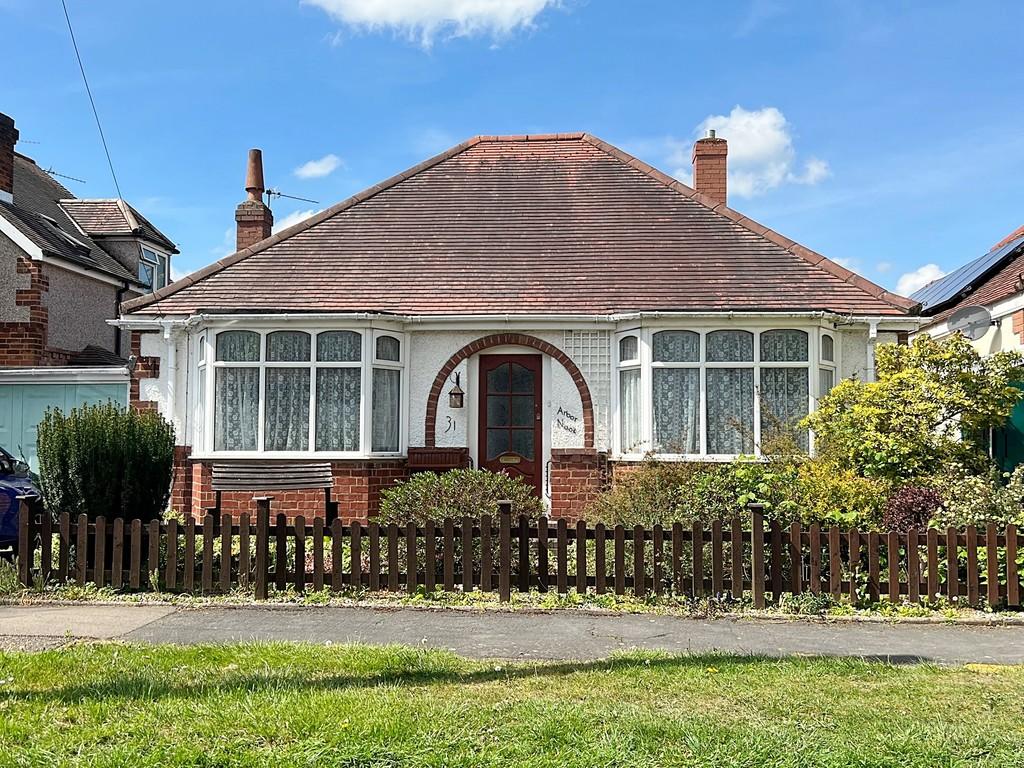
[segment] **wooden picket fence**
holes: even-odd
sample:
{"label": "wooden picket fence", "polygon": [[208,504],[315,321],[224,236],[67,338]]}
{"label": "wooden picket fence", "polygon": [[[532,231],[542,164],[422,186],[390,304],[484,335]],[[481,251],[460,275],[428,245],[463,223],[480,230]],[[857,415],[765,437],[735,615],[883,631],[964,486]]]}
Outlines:
{"label": "wooden picket fence", "polygon": [[270,499],[258,499],[255,522],[248,516],[160,521],[71,519],[65,514],[55,523],[46,515],[21,514],[19,574],[23,584],[91,583],[116,589],[222,594],[237,588],[252,589],[257,599],[266,599],[270,591],[366,588],[372,591],[498,591],[501,600],[509,600],[512,591],[547,590],[624,594],[743,598],[746,594],[758,608],[785,595],[820,594],[923,603],[942,597],[970,606],[1021,607],[1021,585],[1017,558],[1022,546],[1015,526],[940,530],[913,530],[901,533],[766,523],[761,505],[751,505],[749,526],[740,522],[626,528],[542,518],[538,521],[514,520],[506,503],[499,504],[499,515],[405,526],[334,522],[271,515]]}

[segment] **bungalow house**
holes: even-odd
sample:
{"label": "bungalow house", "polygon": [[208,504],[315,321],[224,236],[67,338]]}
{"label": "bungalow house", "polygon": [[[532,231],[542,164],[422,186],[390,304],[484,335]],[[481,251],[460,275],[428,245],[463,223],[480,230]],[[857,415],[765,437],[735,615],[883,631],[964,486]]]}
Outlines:
{"label": "bungalow house", "polygon": [[[180,442],[172,504],[193,513],[212,504],[211,480],[223,465],[258,473],[273,462],[330,464],[331,492],[345,518],[364,518],[377,510],[380,489],[416,471],[473,465],[522,477],[557,515],[574,516],[620,471],[651,453],[668,458],[711,462],[759,452],[770,425],[798,420],[841,376],[873,377],[873,346],[917,328],[916,302],[891,293],[726,206],[727,142],[711,135],[693,148],[694,189],[587,133],[550,135],[476,137],[272,236],[259,151],[250,152],[246,200],[236,210],[238,252],[164,288],[125,303],[121,326],[131,331],[153,376],[141,375],[139,407],[157,407],[175,423]],[[271,493],[278,512],[311,514],[323,508],[323,490]],[[222,494],[222,511],[252,510],[254,487]]]}
{"label": "bungalow house", "polygon": [[[920,302],[924,323],[920,331],[939,338],[957,331],[964,332],[983,356],[1002,351],[1024,352],[1024,227],[1020,227],[995,244],[988,252],[916,292],[912,298]],[[1024,403],[1015,408],[1005,426],[993,431],[990,444],[993,458],[1007,471],[1024,462]]]}
{"label": "bungalow house", "polygon": [[79,199],[30,158],[14,150],[19,136],[13,119],[0,113],[0,445],[35,468],[36,426],[47,408],[54,406],[67,410],[79,404],[112,401],[128,405],[130,340],[120,329],[107,323],[118,316],[120,302],[167,285],[174,244],[128,203],[119,199]]}

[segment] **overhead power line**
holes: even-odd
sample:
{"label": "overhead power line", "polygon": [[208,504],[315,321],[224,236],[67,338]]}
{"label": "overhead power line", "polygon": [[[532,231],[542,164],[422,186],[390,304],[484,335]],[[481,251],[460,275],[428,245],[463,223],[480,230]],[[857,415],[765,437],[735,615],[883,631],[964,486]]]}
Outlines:
{"label": "overhead power line", "polygon": [[94,99],[91,91],[75,36],[65,0],[61,0],[70,35],[88,96],[109,167],[118,198],[123,199],[119,186],[109,150],[104,134]]}

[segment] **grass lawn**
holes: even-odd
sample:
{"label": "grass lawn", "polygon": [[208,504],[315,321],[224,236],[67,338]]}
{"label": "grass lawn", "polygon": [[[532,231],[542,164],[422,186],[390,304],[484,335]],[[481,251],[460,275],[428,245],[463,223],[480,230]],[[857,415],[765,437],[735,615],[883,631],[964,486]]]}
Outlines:
{"label": "grass lawn", "polygon": [[39,654],[0,653],[0,765],[23,766],[511,766],[1024,766],[1024,668],[970,666],[956,669],[820,659],[769,660],[722,656],[628,655],[593,663],[510,664],[469,662],[445,653],[401,648],[253,645],[189,648],[85,645]]}

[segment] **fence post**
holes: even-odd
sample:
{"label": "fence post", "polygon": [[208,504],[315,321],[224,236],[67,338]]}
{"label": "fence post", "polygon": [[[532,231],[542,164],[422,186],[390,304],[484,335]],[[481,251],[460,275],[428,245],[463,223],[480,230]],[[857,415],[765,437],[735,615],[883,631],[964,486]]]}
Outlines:
{"label": "fence post", "polygon": [[26,587],[32,587],[32,566],[34,558],[33,514],[28,501],[29,497],[23,496],[18,496],[19,509],[18,526],[18,562],[19,580]]}
{"label": "fence post", "polygon": [[499,518],[499,600],[507,603],[510,599],[510,592],[511,530],[511,514],[512,506],[511,501],[501,500],[498,502]]}
{"label": "fence post", "polygon": [[268,569],[270,497],[259,497],[256,499],[257,511],[256,567],[255,574],[255,596],[257,600],[266,600],[268,595]]}
{"label": "fence post", "polygon": [[751,538],[752,552],[751,578],[754,607],[760,609],[765,607],[764,589],[765,585],[764,544],[764,505],[752,503],[748,505],[752,518]]}

